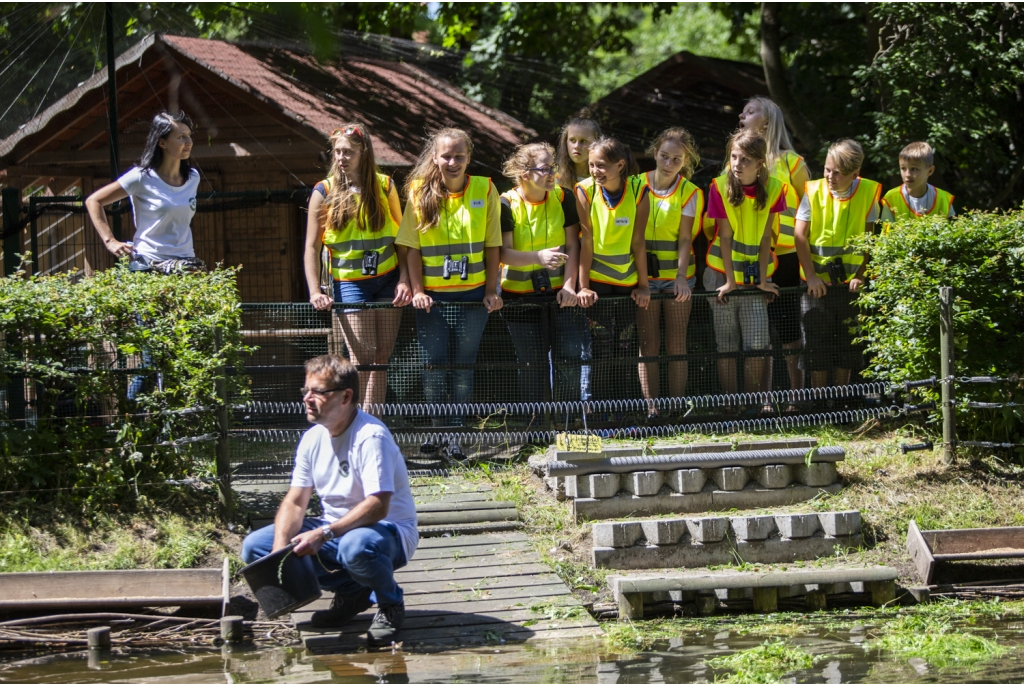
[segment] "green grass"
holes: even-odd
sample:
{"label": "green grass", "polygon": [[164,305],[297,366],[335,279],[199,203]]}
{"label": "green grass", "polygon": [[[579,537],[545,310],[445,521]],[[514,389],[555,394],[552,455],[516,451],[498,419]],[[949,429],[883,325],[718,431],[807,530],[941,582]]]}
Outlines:
{"label": "green grass", "polygon": [[921,658],[934,668],[972,667],[1007,654],[1010,650],[987,638],[966,632],[947,618],[922,613],[901,617],[885,623],[881,628],[877,637],[865,643],[865,650],[877,650],[901,659]]}
{"label": "green grass", "polygon": [[814,665],[814,657],[805,651],[781,641],[766,641],[759,646],[730,655],[711,659],[706,662],[708,667],[718,670],[728,670],[734,673],[722,678],[716,677],[715,682],[730,683],[778,683],[785,674],[810,668]]}

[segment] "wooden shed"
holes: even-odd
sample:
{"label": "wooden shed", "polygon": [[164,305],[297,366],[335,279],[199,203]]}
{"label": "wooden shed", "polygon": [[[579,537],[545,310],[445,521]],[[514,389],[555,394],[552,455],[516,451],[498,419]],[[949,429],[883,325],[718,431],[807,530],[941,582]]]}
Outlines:
{"label": "wooden shed", "polygon": [[[193,225],[197,256],[211,264],[243,265],[240,287],[243,301],[305,301],[307,297],[301,262],[305,225],[304,199],[310,187],[326,174],[329,133],[344,121],[362,122],[372,132],[378,163],[387,171],[401,176],[414,162],[428,130],[451,125],[469,130],[476,146],[470,174],[498,175],[502,159],[516,145],[537,134],[514,118],[471,101],[452,85],[411,64],[350,57],[327,65],[295,50],[166,35],[150,35],[116,59],[121,173],[140,155],[153,115],[162,109],[187,111],[195,123],[193,160],[202,172],[200,211]],[[34,207],[42,204],[44,196],[87,195],[111,180],[105,69],[100,71],[0,143],[0,170],[6,173],[5,186],[31,191]],[[5,240],[5,249],[35,250],[36,272],[103,269],[113,263],[77,203],[66,203],[67,212],[50,211],[25,228],[16,244]],[[204,211],[203,196],[213,191],[223,195]],[[126,239],[132,232],[128,213],[121,234]]]}

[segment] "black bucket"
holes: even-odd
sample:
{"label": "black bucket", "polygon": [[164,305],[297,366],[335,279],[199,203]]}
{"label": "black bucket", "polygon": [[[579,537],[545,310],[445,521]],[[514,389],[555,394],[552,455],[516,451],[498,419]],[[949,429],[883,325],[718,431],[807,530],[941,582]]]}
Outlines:
{"label": "black bucket", "polygon": [[243,576],[268,618],[272,619],[294,611],[320,598],[322,594],[314,568],[312,555],[298,556],[292,553],[295,544],[291,544],[286,547],[261,558],[241,569],[239,573]]}

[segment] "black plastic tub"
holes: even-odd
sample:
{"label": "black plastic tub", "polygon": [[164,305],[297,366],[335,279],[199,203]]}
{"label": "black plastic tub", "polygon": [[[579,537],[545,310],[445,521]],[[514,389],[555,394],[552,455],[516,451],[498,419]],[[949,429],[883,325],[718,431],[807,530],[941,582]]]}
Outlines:
{"label": "black plastic tub", "polygon": [[292,552],[294,543],[257,560],[241,569],[240,573],[246,581],[267,617],[273,619],[292,612],[320,598],[322,594],[314,568],[312,556],[297,556]]}

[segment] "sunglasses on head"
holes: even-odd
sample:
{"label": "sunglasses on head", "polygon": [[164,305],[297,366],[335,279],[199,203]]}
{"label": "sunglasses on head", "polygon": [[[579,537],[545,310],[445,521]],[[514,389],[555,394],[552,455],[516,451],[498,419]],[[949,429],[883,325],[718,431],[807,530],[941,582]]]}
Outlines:
{"label": "sunglasses on head", "polygon": [[340,134],[347,136],[355,136],[361,139],[363,138],[363,134],[358,126],[347,126],[349,127],[335,129],[332,133],[332,136]]}

